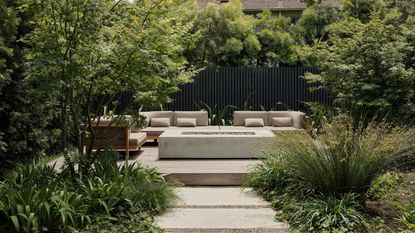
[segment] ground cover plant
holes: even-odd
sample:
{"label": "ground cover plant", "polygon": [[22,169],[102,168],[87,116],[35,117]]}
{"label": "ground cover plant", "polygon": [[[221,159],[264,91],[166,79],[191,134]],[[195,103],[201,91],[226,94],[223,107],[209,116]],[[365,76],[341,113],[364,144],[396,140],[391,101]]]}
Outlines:
{"label": "ground cover plant", "polygon": [[[267,158],[247,176],[245,185],[250,186],[257,190],[278,209],[283,211],[276,218],[288,221],[293,229],[302,232],[368,232],[375,226],[383,230],[387,229],[381,215],[372,211],[370,197],[378,195],[377,199],[383,193],[389,193],[398,182],[381,182],[380,178],[399,161],[410,153],[414,153],[415,146],[414,129],[406,126],[398,126],[384,122],[371,122],[367,125],[355,127],[349,117],[342,116],[334,119],[330,124],[326,123],[322,125],[322,133],[313,137],[303,134],[292,133],[279,135],[276,143],[269,148]],[[403,221],[411,222],[411,209],[405,206]],[[392,227],[404,227],[398,224]]]}
{"label": "ground cover plant", "polygon": [[118,153],[107,152],[102,154],[95,161],[88,177],[77,177],[72,175],[73,166],[66,164],[61,172],[57,172],[54,167],[36,163],[21,166],[0,185],[0,232],[40,232],[44,231],[61,232],[83,231],[92,232],[100,232],[110,226],[114,226],[118,230],[134,232],[146,229],[146,232],[157,232],[161,230],[153,226],[152,215],[163,212],[174,199],[174,195],[171,184],[166,182],[163,177],[153,169],[145,168],[135,164],[125,164],[117,166]]}

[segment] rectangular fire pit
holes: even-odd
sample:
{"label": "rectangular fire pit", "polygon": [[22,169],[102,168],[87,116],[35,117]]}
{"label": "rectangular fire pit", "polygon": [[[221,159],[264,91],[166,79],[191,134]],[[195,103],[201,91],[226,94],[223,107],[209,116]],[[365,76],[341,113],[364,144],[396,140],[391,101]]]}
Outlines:
{"label": "rectangular fire pit", "polygon": [[231,132],[227,131],[221,132],[223,131],[187,131],[180,133],[183,135],[255,135],[255,132],[249,132],[237,131]]}
{"label": "rectangular fire pit", "polygon": [[271,131],[262,129],[243,130],[197,130],[168,130],[159,136],[159,158],[244,158],[258,158],[262,156],[261,149],[261,145],[264,145],[270,141],[275,137]]}

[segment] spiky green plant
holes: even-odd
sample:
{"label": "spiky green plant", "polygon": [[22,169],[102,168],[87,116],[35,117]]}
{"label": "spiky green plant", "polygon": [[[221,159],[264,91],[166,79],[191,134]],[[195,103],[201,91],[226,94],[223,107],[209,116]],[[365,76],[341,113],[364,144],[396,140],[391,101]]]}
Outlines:
{"label": "spiky green plant", "polygon": [[52,167],[40,164],[34,164],[23,166],[17,169],[14,174],[0,184],[0,232],[33,232],[48,231],[61,232],[70,228],[81,229],[88,224],[95,224],[98,218],[118,223],[120,216],[125,216],[133,213],[144,214],[155,214],[164,211],[175,199],[172,184],[168,182],[154,169],[145,168],[134,164],[126,163],[118,167],[116,161],[118,157],[115,153],[106,152],[99,155],[95,161],[87,177],[72,177],[71,166],[67,166],[59,173]]}
{"label": "spiky green plant", "polygon": [[316,138],[312,138],[305,134],[293,133],[282,133],[277,136],[277,141],[275,145],[275,154],[283,162],[288,175],[293,179],[315,191],[317,193],[334,196],[341,196],[347,193],[365,194],[372,182],[390,166],[395,161],[401,157],[409,153],[413,153],[415,146],[415,132],[413,128],[402,126],[394,126],[385,122],[372,122],[367,125],[356,127],[347,121],[340,120],[331,123],[323,125],[324,134],[317,135]]}
{"label": "spiky green plant", "polygon": [[411,201],[410,204],[411,205],[407,208],[403,206],[399,206],[400,211],[401,209],[402,215],[400,218],[400,221],[406,226],[408,230],[415,230],[415,201]]}
{"label": "spiky green plant", "polygon": [[197,103],[195,103],[196,107],[200,110],[207,111],[209,119],[209,125],[218,125],[220,126],[229,124],[230,120],[228,115],[227,115],[230,109],[237,109],[237,107],[231,105],[227,105],[220,107],[219,108],[216,104],[212,107],[211,107],[207,104],[201,101]]}
{"label": "spiky green plant", "polygon": [[365,232],[367,221],[365,217],[361,212],[363,208],[359,203],[356,196],[352,194],[346,194],[338,198],[321,196],[300,204],[299,209],[293,214],[289,220],[290,225],[295,229],[301,232],[361,232],[361,231]]}

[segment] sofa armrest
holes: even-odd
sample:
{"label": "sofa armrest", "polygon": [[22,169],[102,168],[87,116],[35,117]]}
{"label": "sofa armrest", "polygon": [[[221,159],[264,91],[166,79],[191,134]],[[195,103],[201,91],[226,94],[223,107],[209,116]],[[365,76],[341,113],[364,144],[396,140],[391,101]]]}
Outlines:
{"label": "sofa armrest", "polygon": [[293,123],[293,127],[301,129],[305,129],[306,128],[305,117],[306,116],[305,113],[301,112],[294,111],[292,112],[291,112]]}

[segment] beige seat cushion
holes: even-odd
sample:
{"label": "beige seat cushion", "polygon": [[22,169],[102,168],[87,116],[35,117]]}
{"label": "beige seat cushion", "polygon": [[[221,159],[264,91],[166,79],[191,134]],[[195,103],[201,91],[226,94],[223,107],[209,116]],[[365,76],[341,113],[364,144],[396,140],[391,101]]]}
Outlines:
{"label": "beige seat cushion", "polygon": [[170,125],[173,125],[173,112],[171,111],[152,111],[148,112],[141,112],[140,115],[145,116],[149,126],[151,126],[151,119],[154,118],[169,118],[170,120]]}
{"label": "beige seat cushion", "polygon": [[264,120],[261,118],[246,118],[245,121],[245,126],[248,127],[264,127]]}
{"label": "beige seat cushion", "polygon": [[301,129],[304,129],[305,127],[305,114],[301,112],[297,111],[269,111],[268,114],[268,125],[272,126],[272,118],[277,117],[292,117],[293,127]]}
{"label": "beige seat cushion", "polygon": [[176,123],[178,127],[196,127],[196,122],[197,122],[196,118],[177,118]]}
{"label": "beige seat cushion", "polygon": [[233,115],[233,125],[236,126],[245,126],[245,119],[248,118],[259,118],[263,119],[264,124],[267,124],[268,120],[267,117],[267,112],[263,111],[235,111]]}
{"label": "beige seat cushion", "polygon": [[251,130],[257,130],[255,129],[262,130],[269,130],[275,133],[275,132],[294,131],[305,131],[304,129],[300,129],[293,127],[274,127],[270,126],[260,127],[254,127],[236,126],[221,126],[221,130],[223,131],[230,130],[238,130],[242,131]]}
{"label": "beige seat cushion", "polygon": [[208,113],[205,111],[177,111],[175,112],[174,113],[174,121],[173,125],[177,125],[177,119],[180,118],[195,118],[196,120],[196,126],[208,126]]}
{"label": "beige seat cushion", "polygon": [[292,127],[293,125],[292,118],[290,117],[273,117],[271,122],[273,127]]}
{"label": "beige seat cushion", "polygon": [[170,125],[170,118],[151,118],[151,124],[150,122],[151,127],[169,127]]}
{"label": "beige seat cushion", "polygon": [[133,144],[133,146],[138,146],[143,144],[146,140],[147,134],[145,133],[131,133],[130,135],[130,139],[129,144],[130,142],[130,148]]}

